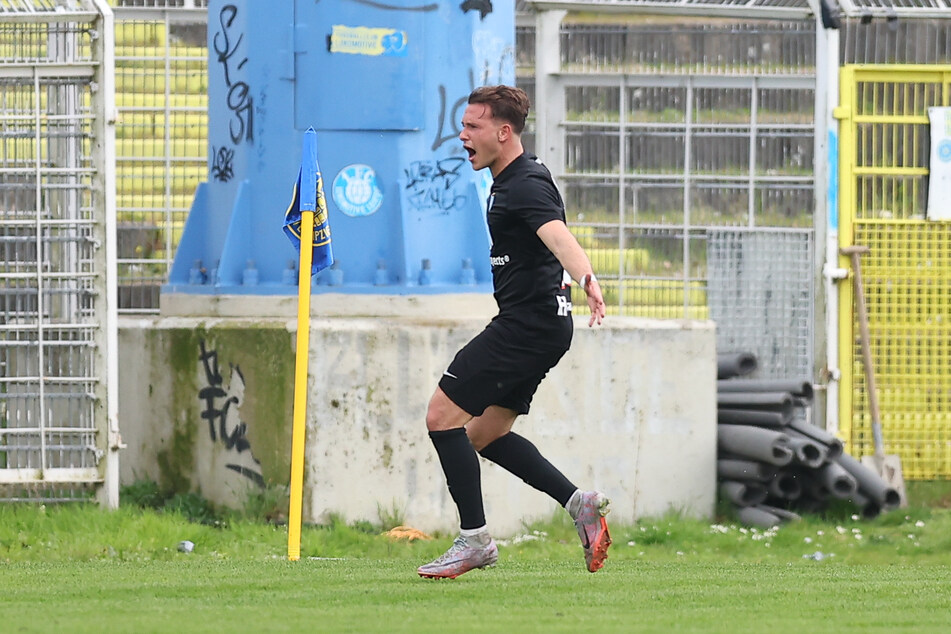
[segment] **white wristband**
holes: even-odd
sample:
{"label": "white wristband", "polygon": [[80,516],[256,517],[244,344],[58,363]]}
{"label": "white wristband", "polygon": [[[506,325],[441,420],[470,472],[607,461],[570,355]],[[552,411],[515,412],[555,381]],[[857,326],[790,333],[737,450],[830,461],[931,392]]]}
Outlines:
{"label": "white wristband", "polygon": [[593,273],[589,274],[586,274],[581,277],[579,281],[579,285],[580,285],[582,289],[585,289],[589,281],[597,281],[597,279]]}

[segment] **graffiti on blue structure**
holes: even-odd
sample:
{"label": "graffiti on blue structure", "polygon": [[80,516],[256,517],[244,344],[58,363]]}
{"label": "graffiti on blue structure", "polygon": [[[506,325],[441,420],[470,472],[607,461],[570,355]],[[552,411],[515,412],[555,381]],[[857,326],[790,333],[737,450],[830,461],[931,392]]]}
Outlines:
{"label": "graffiti on blue structure", "polygon": [[404,169],[409,204],[416,209],[443,212],[447,212],[454,208],[461,208],[466,200],[465,196],[458,193],[457,185],[465,159],[461,157],[451,157],[439,160],[424,160],[412,162],[408,168]]}
{"label": "graffiti on blue structure", "polygon": [[231,28],[238,14],[238,9],[235,5],[227,4],[219,12],[220,30],[215,33],[213,40],[213,47],[224,73],[225,84],[228,89],[226,103],[233,116],[229,124],[229,132],[233,143],[237,145],[244,140],[253,143],[253,122],[254,106],[250,87],[246,82],[233,78],[232,73],[239,72],[248,61],[247,57],[237,59],[236,55],[243,41],[244,35],[232,33]]}
{"label": "graffiti on blue structure", "polygon": [[234,176],[233,162],[235,153],[233,149],[225,147],[216,148],[212,146],[212,158],[211,173],[214,179],[221,182],[229,182]]}
{"label": "graffiti on blue structure", "polygon": [[[198,398],[205,403],[200,417],[207,422],[212,442],[222,443],[227,451],[233,451],[239,454],[247,451],[256,465],[260,464],[251,451],[251,446],[247,436],[247,424],[237,419],[237,407],[241,404],[244,386],[243,376],[238,366],[231,366],[232,373],[229,389],[225,389],[224,380],[220,372],[217,351],[206,349],[206,341],[200,340],[200,359],[204,372],[206,385],[199,390]],[[242,465],[230,463],[226,467],[248,478],[261,487],[265,485],[264,478],[260,472]]]}
{"label": "graffiti on blue structure", "polygon": [[413,6],[400,6],[376,0],[349,0],[352,2],[372,7],[378,9],[398,11],[426,12],[433,11],[438,9],[438,3],[431,3]]}
{"label": "graffiti on blue structure", "polygon": [[491,0],[464,0],[460,6],[463,12],[466,13],[471,10],[480,12],[480,19],[484,20],[486,16],[493,11]]}
{"label": "graffiti on blue structure", "polygon": [[492,31],[483,29],[475,32],[472,39],[474,56],[478,70],[480,85],[494,85],[508,82],[515,76],[515,53],[514,46],[507,44],[505,40]]}
{"label": "graffiti on blue structure", "polygon": [[[445,143],[454,139],[458,140],[462,116],[468,101],[468,93],[456,99],[449,108],[446,86],[440,84],[438,88],[439,98],[439,111],[436,135],[431,148],[434,152]],[[470,69],[469,75],[470,91],[475,88],[474,75]]]}
{"label": "graffiti on blue structure", "polygon": [[[262,68],[258,79],[259,85],[257,98],[255,102],[254,113],[254,121],[260,130],[264,128],[267,115],[267,90],[269,85],[270,75],[270,71],[269,66],[265,64]],[[261,172],[266,171],[265,156],[267,135],[266,137],[257,140],[256,144],[256,150],[258,162],[257,169]]]}

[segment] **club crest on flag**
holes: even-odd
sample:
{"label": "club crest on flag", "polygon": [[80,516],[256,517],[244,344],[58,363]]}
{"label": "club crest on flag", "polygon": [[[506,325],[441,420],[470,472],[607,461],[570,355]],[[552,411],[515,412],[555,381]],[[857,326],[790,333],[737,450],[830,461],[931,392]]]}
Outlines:
{"label": "club crest on flag", "polygon": [[298,176],[294,186],[292,200],[285,213],[283,229],[299,254],[302,243],[301,229],[302,219],[302,212],[314,211],[314,229],[311,243],[313,252],[311,275],[315,274],[334,263],[331,245],[331,234],[326,200],[323,189],[323,183],[316,153],[316,133],[313,128],[309,128],[304,135],[302,158]]}

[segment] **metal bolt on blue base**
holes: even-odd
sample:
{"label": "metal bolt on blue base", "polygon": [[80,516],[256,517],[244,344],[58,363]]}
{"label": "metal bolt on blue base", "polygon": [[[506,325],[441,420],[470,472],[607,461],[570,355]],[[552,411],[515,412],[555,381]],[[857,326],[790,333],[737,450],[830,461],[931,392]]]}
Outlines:
{"label": "metal bolt on blue base", "polygon": [[254,260],[248,260],[246,267],[243,273],[242,284],[245,286],[256,286],[259,281],[259,274],[257,269],[256,269]]}
{"label": "metal bolt on blue base", "polygon": [[299,282],[297,270],[296,261],[292,259],[288,261],[288,264],[282,273],[282,284],[289,286],[296,286]]}
{"label": "metal bolt on blue base", "polygon": [[378,261],[374,279],[374,285],[379,286],[383,286],[389,283],[388,273],[386,268],[386,264],[385,260],[381,259]]}
{"label": "metal bolt on blue base", "polygon": [[204,269],[201,260],[197,258],[189,272],[189,285],[199,285],[203,284],[208,280]]}
{"label": "metal bolt on blue base", "polygon": [[344,272],[338,260],[326,271],[325,278],[329,286],[338,287],[342,286],[344,282]]}
{"label": "metal bolt on blue base", "polygon": [[472,260],[469,258],[464,258],[462,264],[462,268],[460,282],[463,285],[476,285],[476,280],[475,271],[472,265]]}
{"label": "metal bolt on blue base", "polygon": [[421,268],[418,279],[419,286],[429,286],[432,282],[432,272],[431,261],[427,258],[422,260]]}

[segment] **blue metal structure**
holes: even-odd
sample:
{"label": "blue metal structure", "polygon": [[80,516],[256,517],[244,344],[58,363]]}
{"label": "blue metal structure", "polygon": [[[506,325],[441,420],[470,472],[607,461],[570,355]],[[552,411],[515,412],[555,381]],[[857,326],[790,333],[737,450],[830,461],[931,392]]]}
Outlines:
{"label": "blue metal structure", "polygon": [[479,84],[514,83],[514,0],[358,0],[265,2],[212,0],[209,4],[209,177],[197,190],[164,292],[272,294],[296,294],[296,252],[280,229],[298,171],[303,133],[311,126],[317,131],[319,159],[329,211],[336,264],[313,278],[314,291],[397,293],[487,292],[490,288],[489,241],[484,217],[490,174],[471,170],[457,136],[468,93]]}

